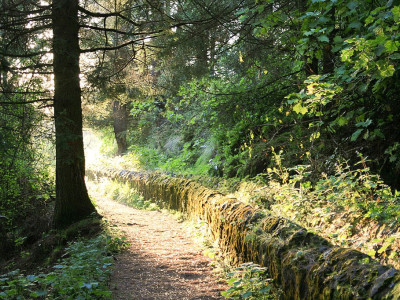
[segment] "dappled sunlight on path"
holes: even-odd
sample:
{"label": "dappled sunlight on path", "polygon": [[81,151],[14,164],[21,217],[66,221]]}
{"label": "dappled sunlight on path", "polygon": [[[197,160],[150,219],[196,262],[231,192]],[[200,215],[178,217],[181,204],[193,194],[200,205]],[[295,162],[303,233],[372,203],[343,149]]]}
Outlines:
{"label": "dappled sunlight on path", "polygon": [[159,211],[149,211],[137,210],[121,204],[105,199],[99,199],[97,204],[99,211],[112,224],[117,225],[119,229],[123,230],[131,245],[128,250],[119,255],[115,263],[115,267],[111,281],[111,288],[115,299],[189,299],[193,300],[208,299],[221,299],[220,292],[226,288],[225,284],[217,279],[210,266],[211,260],[203,255],[200,247],[193,243],[190,235],[184,227],[170,216]]}

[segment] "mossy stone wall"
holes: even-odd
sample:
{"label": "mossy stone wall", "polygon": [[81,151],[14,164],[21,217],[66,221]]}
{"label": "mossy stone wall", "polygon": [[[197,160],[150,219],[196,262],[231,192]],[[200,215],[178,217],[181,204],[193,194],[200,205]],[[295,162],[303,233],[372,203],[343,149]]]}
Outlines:
{"label": "mossy stone wall", "polygon": [[200,218],[208,223],[210,232],[214,239],[218,240],[221,249],[233,264],[252,261],[268,268],[270,275],[282,289],[284,293],[284,299],[400,299],[400,276],[397,270],[389,266],[384,266],[373,260],[368,256],[358,251],[334,246],[324,239],[310,232],[298,225],[279,216],[267,215],[233,198],[230,198],[190,180],[155,173],[151,174],[125,171],[87,171],[90,177],[105,176],[119,181],[128,182],[143,195],[145,199],[156,199],[163,202],[169,208],[179,210],[194,219]]}

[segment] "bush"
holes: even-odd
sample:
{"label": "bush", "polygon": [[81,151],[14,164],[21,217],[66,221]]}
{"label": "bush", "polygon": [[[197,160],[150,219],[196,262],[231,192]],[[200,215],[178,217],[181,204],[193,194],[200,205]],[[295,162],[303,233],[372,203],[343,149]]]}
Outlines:
{"label": "bush", "polygon": [[19,270],[15,270],[7,274],[0,276],[0,299],[31,299],[44,297],[47,299],[111,299],[111,291],[109,291],[107,283],[110,275],[113,262],[112,254],[126,247],[127,243],[121,238],[107,234],[102,234],[88,241],[81,240],[71,243],[65,250],[64,258],[57,265],[53,266],[54,271],[47,273],[42,273],[38,275],[23,275]]}
{"label": "bush", "polygon": [[229,278],[228,283],[231,287],[220,294],[226,298],[235,299],[255,299],[259,300],[268,299],[278,299],[280,292],[272,284],[272,279],[268,278],[267,269],[251,262],[243,264],[239,267],[235,269],[235,271],[228,274]]}

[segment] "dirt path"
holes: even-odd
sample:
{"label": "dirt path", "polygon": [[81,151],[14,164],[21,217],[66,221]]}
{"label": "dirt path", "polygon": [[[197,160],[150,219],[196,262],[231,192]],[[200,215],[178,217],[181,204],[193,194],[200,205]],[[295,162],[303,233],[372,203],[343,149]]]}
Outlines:
{"label": "dirt path", "polygon": [[125,232],[125,235],[131,244],[130,248],[117,257],[111,283],[114,299],[180,299],[198,300],[203,299],[221,299],[220,292],[225,289],[226,285],[215,277],[210,266],[210,260],[202,254],[200,247],[193,243],[191,236],[183,226],[171,217],[158,211],[149,211],[137,210],[115,202],[103,199],[97,203],[100,213],[107,218],[109,222],[116,225]]}

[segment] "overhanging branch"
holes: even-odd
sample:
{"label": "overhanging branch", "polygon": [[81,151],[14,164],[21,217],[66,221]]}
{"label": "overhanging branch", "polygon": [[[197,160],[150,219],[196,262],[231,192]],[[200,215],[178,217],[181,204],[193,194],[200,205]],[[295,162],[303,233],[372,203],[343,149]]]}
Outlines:
{"label": "overhanging branch", "polygon": [[92,12],[80,6],[79,5],[78,10],[81,12],[89,16],[96,17],[104,18],[113,17],[118,17],[126,21],[131,24],[135,25],[136,26],[140,26],[143,24],[137,23],[128,18],[124,16],[119,12],[104,13],[100,13]]}
{"label": "overhanging branch", "polygon": [[[138,39],[121,44],[116,46],[108,47],[101,47],[85,49],[81,49],[81,53],[87,53],[100,51],[104,51],[117,50],[127,46],[135,44],[135,43],[143,41],[149,38],[153,38],[158,36],[154,35],[150,37],[148,36]],[[162,32],[162,30],[159,31]]]}
{"label": "overhanging branch", "polygon": [[34,103],[41,102],[45,102],[54,101],[54,99],[52,98],[49,98],[45,99],[41,99],[25,101],[0,101],[0,105],[21,105]]}
{"label": "overhanging branch", "polygon": [[19,54],[3,52],[0,51],[0,55],[8,57],[14,57],[18,58],[29,57],[33,57],[37,56],[51,53],[52,52],[44,51],[33,52],[31,53]]}

